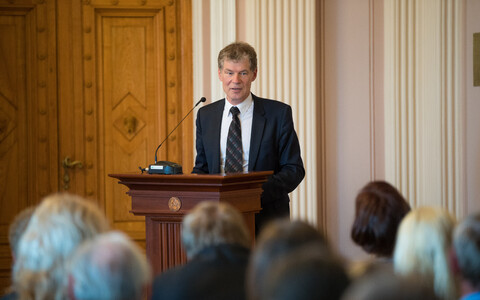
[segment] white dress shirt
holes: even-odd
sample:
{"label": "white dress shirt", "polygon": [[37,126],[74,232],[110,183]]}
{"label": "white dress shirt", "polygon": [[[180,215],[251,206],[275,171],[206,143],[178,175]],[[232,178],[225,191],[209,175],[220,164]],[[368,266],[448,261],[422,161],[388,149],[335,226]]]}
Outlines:
{"label": "white dress shirt", "polygon": [[[243,155],[243,172],[248,171],[249,155],[250,144],[254,104],[251,93],[243,102],[236,106],[240,111],[239,118],[241,126],[242,141]],[[232,120],[232,114],[230,113],[230,109],[232,106],[225,96],[225,105],[222,117],[221,131],[220,144],[220,168],[222,173],[224,173],[225,160],[226,156],[226,147],[229,128]]]}

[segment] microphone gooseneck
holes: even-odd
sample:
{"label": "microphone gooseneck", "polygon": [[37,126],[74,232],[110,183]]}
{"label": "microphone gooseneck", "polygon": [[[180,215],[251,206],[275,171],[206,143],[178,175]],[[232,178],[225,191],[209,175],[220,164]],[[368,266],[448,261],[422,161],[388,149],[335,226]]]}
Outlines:
{"label": "microphone gooseneck", "polygon": [[157,162],[157,154],[159,149],[168,138],[179,126],[190,113],[201,103],[206,101],[206,97],[202,97],[193,107],[184,117],[177,125],[167,136],[159,145],[156,149],[155,154],[155,165]]}

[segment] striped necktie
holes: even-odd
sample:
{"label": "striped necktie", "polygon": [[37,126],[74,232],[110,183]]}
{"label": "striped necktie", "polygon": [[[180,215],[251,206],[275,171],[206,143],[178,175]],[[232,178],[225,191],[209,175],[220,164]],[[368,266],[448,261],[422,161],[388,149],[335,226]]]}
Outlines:
{"label": "striped necktie", "polygon": [[243,172],[243,152],[242,147],[241,128],[240,121],[238,115],[240,112],[238,108],[233,106],[230,110],[230,112],[232,115],[232,120],[229,129],[227,140],[226,152],[225,169],[225,173],[234,173]]}

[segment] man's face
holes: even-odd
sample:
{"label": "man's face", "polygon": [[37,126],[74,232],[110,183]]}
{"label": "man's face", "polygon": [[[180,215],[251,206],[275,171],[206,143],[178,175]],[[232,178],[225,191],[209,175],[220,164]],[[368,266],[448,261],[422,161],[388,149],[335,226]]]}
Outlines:
{"label": "man's face", "polygon": [[237,105],[244,101],[248,97],[250,93],[251,84],[256,78],[257,70],[254,71],[250,70],[250,64],[249,59],[245,58],[239,61],[224,60],[223,69],[218,70],[219,79],[223,84],[223,90],[227,96],[227,100],[233,105]]}

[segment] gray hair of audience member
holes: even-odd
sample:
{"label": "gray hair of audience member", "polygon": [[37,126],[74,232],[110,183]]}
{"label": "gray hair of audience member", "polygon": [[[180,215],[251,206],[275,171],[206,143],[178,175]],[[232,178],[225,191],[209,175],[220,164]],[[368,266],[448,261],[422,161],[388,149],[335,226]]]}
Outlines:
{"label": "gray hair of audience member", "polygon": [[251,71],[255,71],[257,68],[257,57],[255,49],[249,44],[245,42],[233,42],[225,47],[219,52],[218,59],[218,69],[222,71],[225,60],[237,62],[243,61],[241,60],[246,59],[250,62],[250,67]]}
{"label": "gray hair of audience member", "polygon": [[455,228],[453,242],[457,265],[462,276],[466,280],[471,283],[472,287],[480,291],[480,213],[468,216]]}
{"label": "gray hair of audience member", "polygon": [[271,266],[267,269],[265,274],[264,283],[260,288],[261,292],[260,298],[264,300],[309,300],[324,299],[335,300],[339,299],[350,284],[350,279],[341,260],[330,252],[324,251],[319,251],[319,248],[312,244],[300,247],[282,257],[282,259],[274,261]]}
{"label": "gray hair of audience member", "polygon": [[386,299],[393,300],[436,300],[440,299],[435,294],[433,288],[425,284],[414,275],[406,276],[397,276],[392,272],[383,271],[379,272],[375,272],[359,278],[348,288],[341,299],[344,300],[382,300]]}
{"label": "gray hair of audience member", "polygon": [[202,250],[208,247],[223,244],[235,244],[249,248],[251,244],[250,235],[244,219],[240,212],[228,203],[208,201],[204,201],[196,205],[183,219],[182,236],[182,242],[188,259],[193,257]]}
{"label": "gray hair of audience member", "polygon": [[18,256],[18,245],[21,237],[25,231],[32,215],[36,208],[32,206],[24,209],[16,215],[14,219],[11,223],[9,227],[9,234],[8,236],[9,242],[14,259]]}
{"label": "gray hair of audience member", "polygon": [[151,283],[151,270],[145,255],[139,247],[123,233],[119,232],[109,232],[97,236],[95,239],[83,243],[73,256],[69,266],[69,295],[71,299],[82,300],[93,300],[97,299],[110,300],[141,300],[144,295],[145,288]]}
{"label": "gray hair of audience member", "polygon": [[455,224],[455,218],[447,211],[440,208],[425,206],[412,210],[402,221],[398,231],[396,245],[394,253],[394,269],[396,273],[403,275],[417,274],[424,282],[433,288],[437,296],[441,299],[454,299],[458,297],[458,293],[453,273],[449,264],[449,255],[452,244],[452,235]]}
{"label": "gray hair of audience member", "polygon": [[279,219],[269,222],[260,233],[254,250],[247,269],[247,293],[248,299],[255,300],[260,299],[261,289],[264,283],[266,272],[276,260],[280,260],[283,256],[299,248],[307,245],[314,244],[318,251],[325,252],[330,252],[326,238],[316,229],[306,222],[298,220],[294,221],[287,219]]}
{"label": "gray hair of audience member", "polygon": [[65,265],[67,260],[82,242],[91,238],[98,234],[107,230],[109,226],[106,218],[95,204],[79,196],[68,194],[54,194],[44,198],[33,214],[27,227],[19,242],[18,257],[14,265],[13,276],[14,287],[21,299],[25,298],[46,299],[63,299],[63,281],[65,277]]}

